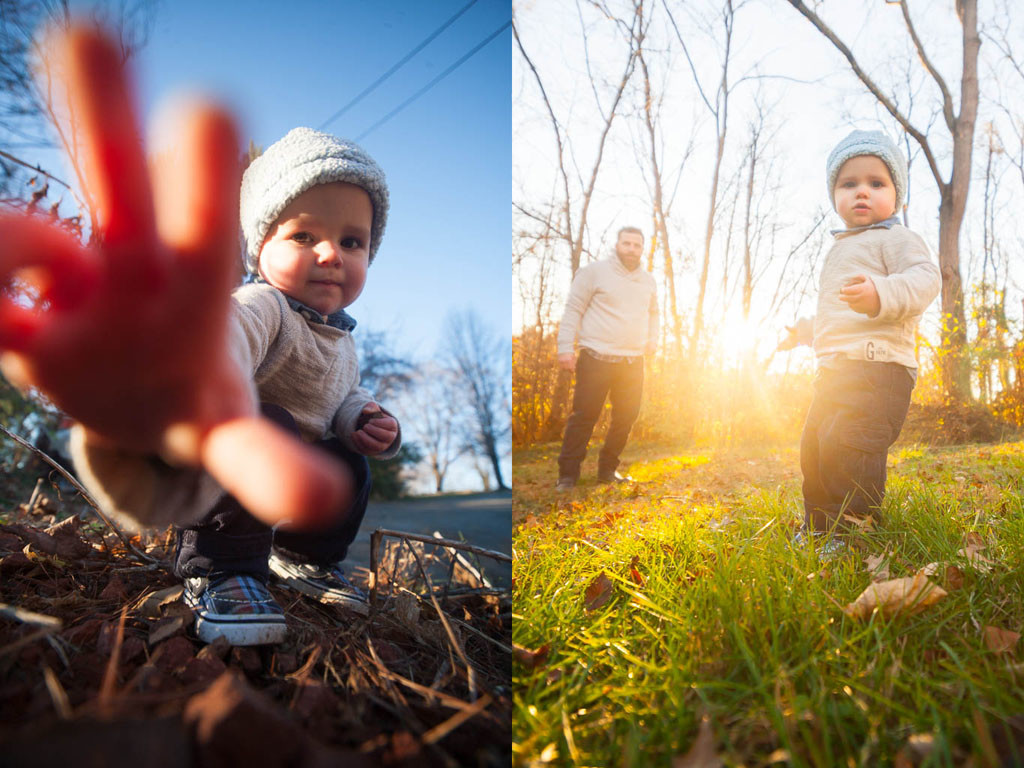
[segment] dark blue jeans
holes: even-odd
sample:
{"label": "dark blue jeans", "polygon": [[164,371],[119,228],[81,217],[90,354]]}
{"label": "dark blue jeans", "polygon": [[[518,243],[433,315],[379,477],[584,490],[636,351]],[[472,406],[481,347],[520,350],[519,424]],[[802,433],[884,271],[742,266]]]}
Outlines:
{"label": "dark blue jeans", "polygon": [[906,416],[914,383],[912,375],[906,367],[893,363],[844,360],[835,368],[820,368],[814,386],[814,395],[806,420],[801,441],[801,462],[806,529],[818,532],[832,531],[843,532],[856,528],[844,515],[862,519],[870,514],[879,523],[885,490],[887,451],[898,436]]}
{"label": "dark blue jeans", "polygon": [[[353,473],[356,488],[354,502],[330,529],[312,532],[274,530],[255,518],[232,496],[226,494],[205,517],[193,526],[178,529],[175,573],[181,578],[206,575],[212,571],[247,573],[263,578],[268,575],[268,559],[272,546],[299,560],[325,566],[343,559],[356,536],[365,512],[371,487],[369,466],[365,457],[347,450],[338,439],[332,438],[314,444],[347,464]],[[295,435],[300,433],[292,415],[279,406],[263,404],[261,408],[264,416]]]}
{"label": "dark blue jeans", "polygon": [[582,462],[585,457],[592,433],[607,397],[611,404],[611,422],[599,457],[598,474],[604,476],[614,473],[619,463],[619,456],[627,441],[631,428],[639,413],[643,384],[643,361],[641,357],[634,362],[604,362],[593,357],[585,350],[581,350],[577,362],[572,412],[568,420],[559,459],[559,476],[578,479]]}

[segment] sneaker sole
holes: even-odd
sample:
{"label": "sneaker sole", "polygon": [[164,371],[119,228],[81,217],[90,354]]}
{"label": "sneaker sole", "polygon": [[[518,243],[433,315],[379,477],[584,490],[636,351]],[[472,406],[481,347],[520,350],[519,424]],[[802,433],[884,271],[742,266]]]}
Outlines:
{"label": "sneaker sole", "polygon": [[187,599],[188,593],[186,589],[184,602],[193,612],[195,618],[194,627],[196,635],[201,641],[209,644],[223,636],[231,646],[246,646],[276,644],[283,642],[288,634],[284,615],[244,615],[236,616],[213,614],[204,615],[200,613],[198,604]]}

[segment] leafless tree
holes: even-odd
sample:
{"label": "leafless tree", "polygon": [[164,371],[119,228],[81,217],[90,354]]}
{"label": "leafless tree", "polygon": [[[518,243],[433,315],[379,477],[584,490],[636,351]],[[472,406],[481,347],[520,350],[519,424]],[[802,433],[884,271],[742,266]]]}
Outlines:
{"label": "leafless tree", "polygon": [[700,341],[703,332],[705,303],[711,258],[711,250],[719,197],[719,188],[728,127],[728,113],[731,88],[729,77],[736,10],[732,0],[724,0],[720,13],[721,30],[721,70],[713,93],[710,97],[702,84],[687,42],[687,36],[681,32],[672,14],[668,13],[669,19],[688,62],[701,99],[713,118],[716,132],[716,148],[709,194],[709,205],[706,223],[703,253],[689,352],[692,367],[697,361]]}
{"label": "leafless tree", "polygon": [[899,108],[896,98],[883,90],[861,65],[847,44],[843,42],[814,9],[801,0],[787,1],[810,21],[844,57],[862,84],[919,145],[939,190],[939,258],[942,275],[942,345],[945,353],[941,360],[944,387],[948,398],[958,402],[970,400],[970,370],[967,352],[967,327],[960,264],[960,233],[964,218],[971,175],[973,143],[979,100],[978,55],[980,44],[977,14],[977,0],[956,0],[956,11],[962,31],[960,52],[962,60],[958,113],[955,108],[953,94],[926,50],[911,18],[907,0],[886,0],[900,7],[906,29],[921,62],[940,93],[942,118],[952,140],[952,166],[948,179],[942,174],[937,154],[926,131],[911,122],[909,111]]}
{"label": "leafless tree", "polygon": [[465,415],[462,411],[461,395],[453,372],[437,365],[428,365],[421,369],[406,408],[407,418],[416,429],[417,443],[423,450],[424,460],[433,479],[436,493],[442,493],[445,478],[453,463],[465,453],[466,447],[461,438],[462,430],[461,421]]}
{"label": "leafless tree", "polygon": [[445,323],[445,346],[441,355],[455,376],[458,392],[471,416],[467,421],[466,444],[471,451],[489,461],[498,487],[502,489],[508,488],[503,478],[501,464],[510,432],[510,413],[507,381],[508,373],[508,351],[506,342],[493,334],[473,310],[449,313]]}

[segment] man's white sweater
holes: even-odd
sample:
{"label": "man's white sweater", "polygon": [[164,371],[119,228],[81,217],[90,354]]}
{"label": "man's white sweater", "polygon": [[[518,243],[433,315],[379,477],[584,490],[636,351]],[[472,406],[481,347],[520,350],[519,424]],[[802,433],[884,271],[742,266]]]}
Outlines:
{"label": "man's white sweater", "polygon": [[604,355],[635,357],[651,351],[656,347],[658,332],[658,309],[656,283],[652,275],[640,267],[629,271],[615,254],[608,259],[593,263],[578,270],[573,280],[559,328],[557,347],[559,356],[572,354],[574,341],[578,339],[579,346]]}

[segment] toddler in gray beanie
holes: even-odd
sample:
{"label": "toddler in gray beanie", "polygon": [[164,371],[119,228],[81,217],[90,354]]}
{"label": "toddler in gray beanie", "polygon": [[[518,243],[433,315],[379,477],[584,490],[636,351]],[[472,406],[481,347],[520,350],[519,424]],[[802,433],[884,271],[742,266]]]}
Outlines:
{"label": "toddler in gray beanie", "polygon": [[888,449],[898,436],[907,413],[917,373],[916,330],[922,314],[940,291],[941,276],[928,247],[920,236],[900,224],[898,214],[907,196],[907,161],[890,138],[880,131],[854,131],[839,142],[826,159],[828,197],[846,226],[832,232],[836,239],[821,264],[816,315],[799,321],[779,347],[786,350],[804,342],[814,347],[818,370],[801,440],[801,468],[803,475],[804,526],[797,539],[803,542],[818,540],[819,552],[832,553],[845,550],[844,539],[870,522],[876,529],[884,526],[883,513]]}
{"label": "toddler in gray beanie", "polygon": [[252,275],[257,273],[259,252],[269,229],[289,203],[311,187],[332,182],[346,182],[361,187],[369,195],[373,208],[373,218],[369,256],[370,263],[375,258],[386,223],[389,205],[388,187],[383,171],[363,149],[354,143],[305,127],[296,127],[252,161],[243,175],[240,198],[240,223],[246,244],[245,259],[246,268]]}

